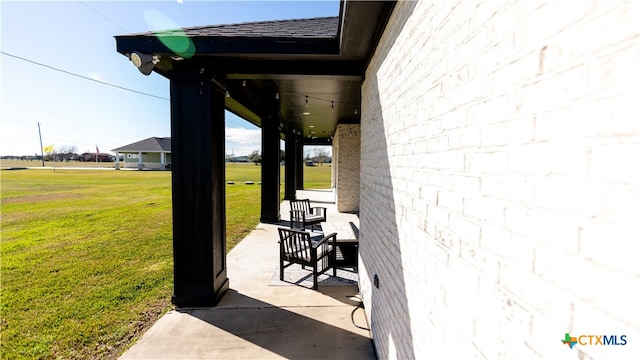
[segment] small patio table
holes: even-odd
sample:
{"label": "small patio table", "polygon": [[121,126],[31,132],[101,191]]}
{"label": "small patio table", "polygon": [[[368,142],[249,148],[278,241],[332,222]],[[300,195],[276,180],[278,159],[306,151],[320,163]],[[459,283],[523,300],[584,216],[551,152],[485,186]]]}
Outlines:
{"label": "small patio table", "polygon": [[323,234],[330,234],[335,232],[337,234],[336,239],[337,247],[338,247],[336,255],[337,266],[354,266],[357,270],[358,259],[359,228],[352,222],[322,222],[321,225]]}

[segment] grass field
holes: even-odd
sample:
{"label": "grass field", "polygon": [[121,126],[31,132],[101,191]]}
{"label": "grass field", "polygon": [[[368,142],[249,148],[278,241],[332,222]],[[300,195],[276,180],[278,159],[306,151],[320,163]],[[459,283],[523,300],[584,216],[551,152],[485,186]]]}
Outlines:
{"label": "grass field", "polygon": [[[61,168],[68,167],[99,168],[108,168],[112,169],[115,167],[115,163],[111,162],[85,162],[77,161],[63,162],[59,162],[45,161],[44,163],[45,167],[52,167]],[[42,161],[40,160],[29,161],[13,160],[9,160],[3,159],[0,161],[2,168],[15,167],[42,167]]]}
{"label": "grass field", "polygon": [[[1,338],[0,358],[116,358],[163,313],[169,309],[172,290],[171,207],[170,172],[82,170],[59,169],[54,170],[37,170],[1,171],[1,270],[2,279],[0,312]],[[227,164],[227,179],[236,181],[236,185],[227,185],[227,245],[228,251],[258,224],[260,210],[260,185],[245,185],[244,181],[260,182],[260,167],[252,164]],[[305,168],[305,188],[328,188],[330,184],[330,167]]]}

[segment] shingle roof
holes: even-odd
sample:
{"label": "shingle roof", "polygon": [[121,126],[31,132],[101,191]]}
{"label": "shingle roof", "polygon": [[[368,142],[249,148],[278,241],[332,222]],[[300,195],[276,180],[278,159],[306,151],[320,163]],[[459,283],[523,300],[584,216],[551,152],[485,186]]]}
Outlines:
{"label": "shingle roof", "polygon": [[125,151],[146,152],[171,152],[171,138],[167,137],[167,138],[152,137],[150,138],[114,149],[111,151],[127,152]]}
{"label": "shingle roof", "polygon": [[[300,38],[319,39],[336,38],[338,30],[339,18],[337,17],[325,17],[302,19],[272,21],[250,22],[235,24],[216,25],[189,27],[181,29],[189,37],[236,37],[244,38],[257,37],[268,38],[272,37],[285,38]],[[175,32],[171,30],[164,30],[164,31],[141,33],[132,35],[142,35],[146,36],[156,34],[171,35]]]}

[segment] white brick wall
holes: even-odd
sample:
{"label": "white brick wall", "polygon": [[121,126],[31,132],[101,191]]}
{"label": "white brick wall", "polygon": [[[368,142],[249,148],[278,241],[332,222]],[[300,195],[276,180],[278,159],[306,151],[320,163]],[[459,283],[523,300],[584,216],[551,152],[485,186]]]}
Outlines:
{"label": "white brick wall", "polygon": [[358,212],[360,200],[360,124],[339,124],[336,129],[334,136],[332,152],[333,156],[332,173],[336,190],[337,206],[337,210],[341,212]]}
{"label": "white brick wall", "polygon": [[[482,0],[446,2],[399,2],[370,63],[362,89],[360,188],[360,284],[379,358],[480,359],[638,359],[640,349],[640,166],[640,1],[534,1]],[[627,346],[577,346],[572,350],[559,341],[567,334],[627,335]],[[380,279],[378,289],[373,284],[374,274]]]}

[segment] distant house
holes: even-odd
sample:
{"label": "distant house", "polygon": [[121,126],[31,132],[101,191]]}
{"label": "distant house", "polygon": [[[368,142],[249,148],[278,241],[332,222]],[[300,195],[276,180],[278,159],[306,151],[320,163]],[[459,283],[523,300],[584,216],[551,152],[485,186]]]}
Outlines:
{"label": "distant house", "polygon": [[[150,170],[167,170],[171,169],[171,138],[167,137],[163,138],[156,137],[153,137],[111,150],[116,152],[116,169],[123,168],[135,168],[141,170],[149,169]],[[119,161],[122,157],[123,161]]]}
{"label": "distant house", "polygon": [[236,156],[234,157],[230,157],[226,158],[226,162],[238,163],[239,162],[245,163],[250,162],[248,156]]}
{"label": "distant house", "polygon": [[[82,154],[81,154],[79,158],[80,161],[91,162],[113,162],[115,158],[113,155],[100,153],[94,153],[86,152]],[[97,156],[97,161],[96,159]]]}

